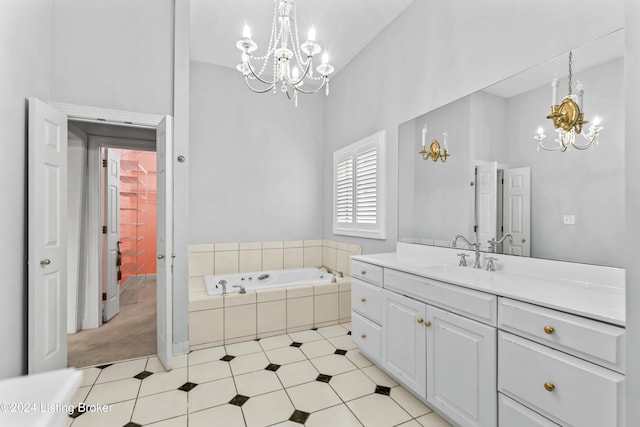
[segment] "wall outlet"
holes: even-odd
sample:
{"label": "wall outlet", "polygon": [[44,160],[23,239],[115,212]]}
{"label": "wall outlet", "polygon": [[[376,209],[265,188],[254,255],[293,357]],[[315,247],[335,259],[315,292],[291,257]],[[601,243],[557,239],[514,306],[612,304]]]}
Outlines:
{"label": "wall outlet", "polygon": [[575,216],[573,215],[564,215],[563,218],[563,224],[566,225],[575,225]]}

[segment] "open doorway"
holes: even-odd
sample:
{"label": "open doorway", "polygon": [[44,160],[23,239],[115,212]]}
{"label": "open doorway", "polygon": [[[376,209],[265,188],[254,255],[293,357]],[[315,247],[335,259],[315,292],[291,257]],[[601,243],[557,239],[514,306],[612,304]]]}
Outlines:
{"label": "open doorway", "polygon": [[[87,212],[87,214],[99,215],[103,230],[98,248],[84,248],[100,255],[101,271],[100,283],[77,281],[75,302],[70,297],[68,311],[79,319],[93,317],[86,312],[98,310],[98,325],[75,321],[76,331],[68,330],[68,366],[83,367],[156,354],[157,343],[156,255],[156,235],[157,189],[156,174],[155,129],[131,128],[112,125],[69,121],[69,139],[71,147],[74,136],[86,140],[87,150],[99,153],[101,168],[88,165],[86,173],[100,176],[99,212]],[[92,197],[85,193],[78,195],[70,184],[70,201]],[[92,295],[97,301],[87,301]],[[70,157],[70,166],[74,160]],[[70,167],[70,175],[74,173]]]}

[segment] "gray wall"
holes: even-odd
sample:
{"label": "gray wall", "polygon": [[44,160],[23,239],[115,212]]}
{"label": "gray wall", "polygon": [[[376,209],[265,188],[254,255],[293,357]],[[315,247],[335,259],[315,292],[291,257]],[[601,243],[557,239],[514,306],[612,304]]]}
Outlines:
{"label": "gray wall", "polygon": [[323,112],[322,108],[323,96],[300,96],[297,109],[282,93],[254,94],[246,88],[241,76],[236,70],[198,62],[191,62],[190,143],[190,243],[311,239],[322,237],[322,216]]}
{"label": "gray wall", "polygon": [[[640,73],[640,3],[636,0],[625,0],[625,28],[626,34],[624,91],[625,95],[625,141],[631,142],[626,145],[625,169],[626,185],[626,237],[623,244],[625,248],[626,285],[626,344],[626,360],[635,361],[640,353],[640,297],[640,265],[637,261],[638,251],[638,239],[640,235],[640,170],[637,163],[640,158],[640,145],[634,142],[640,140],[640,97],[640,82],[637,77]],[[640,421],[640,406],[634,403],[640,401],[640,363],[630,363],[626,372],[626,398],[627,426],[637,425]]]}
{"label": "gray wall", "polygon": [[381,129],[387,129],[387,176],[388,202],[387,221],[388,237],[386,241],[339,237],[339,239],[361,243],[365,253],[394,250],[397,238],[398,180],[397,135],[400,124],[566,51],[621,27],[623,23],[623,0],[608,2],[605,8],[599,0],[558,2],[551,0],[522,3],[497,0],[478,2],[452,0],[448,1],[416,1],[410,6],[332,79],[332,95],[325,101],[324,236],[329,239],[338,239],[332,232],[332,152]]}
{"label": "gray wall", "polygon": [[61,102],[140,112],[162,114],[172,114],[173,62],[173,0],[56,0],[54,10],[54,27],[52,67],[52,99]]}
{"label": "gray wall", "polygon": [[5,0],[0,3],[0,81],[0,115],[1,119],[0,138],[4,151],[0,159],[0,193],[2,197],[2,206],[0,210],[0,266],[2,273],[2,296],[0,300],[0,341],[5,349],[0,352],[0,379],[26,373],[26,317],[27,313],[26,238],[26,97],[34,96],[48,102],[50,94],[52,16],[52,0]]}

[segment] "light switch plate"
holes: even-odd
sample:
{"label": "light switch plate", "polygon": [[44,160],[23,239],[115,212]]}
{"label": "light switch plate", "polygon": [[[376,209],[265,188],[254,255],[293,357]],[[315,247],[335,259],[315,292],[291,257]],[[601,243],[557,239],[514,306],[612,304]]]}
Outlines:
{"label": "light switch plate", "polygon": [[563,224],[566,225],[574,225],[575,223],[575,216],[573,215],[564,215],[563,218]]}

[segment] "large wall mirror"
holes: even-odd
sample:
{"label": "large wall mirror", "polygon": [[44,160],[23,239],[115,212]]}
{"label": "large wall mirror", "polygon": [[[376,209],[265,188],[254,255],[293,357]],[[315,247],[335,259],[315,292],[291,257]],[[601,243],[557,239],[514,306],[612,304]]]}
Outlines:
{"label": "large wall mirror", "polygon": [[[455,234],[463,234],[471,240],[478,237],[485,251],[490,249],[487,240],[499,239],[509,232],[514,236],[512,244],[508,238],[496,251],[508,254],[619,267],[623,266],[624,214],[624,171],[625,157],[623,95],[623,69],[624,33],[622,29],[572,50],[572,91],[576,94],[579,83],[584,87],[583,108],[585,124],[582,134],[575,135],[577,144],[586,142],[583,136],[598,115],[602,126],[597,143],[585,150],[570,149],[565,152],[538,150],[535,135],[540,126],[546,135],[545,145],[552,146],[556,137],[552,120],[546,118],[552,111],[552,79],[557,76],[559,101],[569,92],[569,52],[400,125],[399,132],[399,241],[432,245],[449,246]],[[438,140],[443,147],[445,131],[449,155],[445,162],[418,155],[425,138],[427,151],[433,139]]]}

